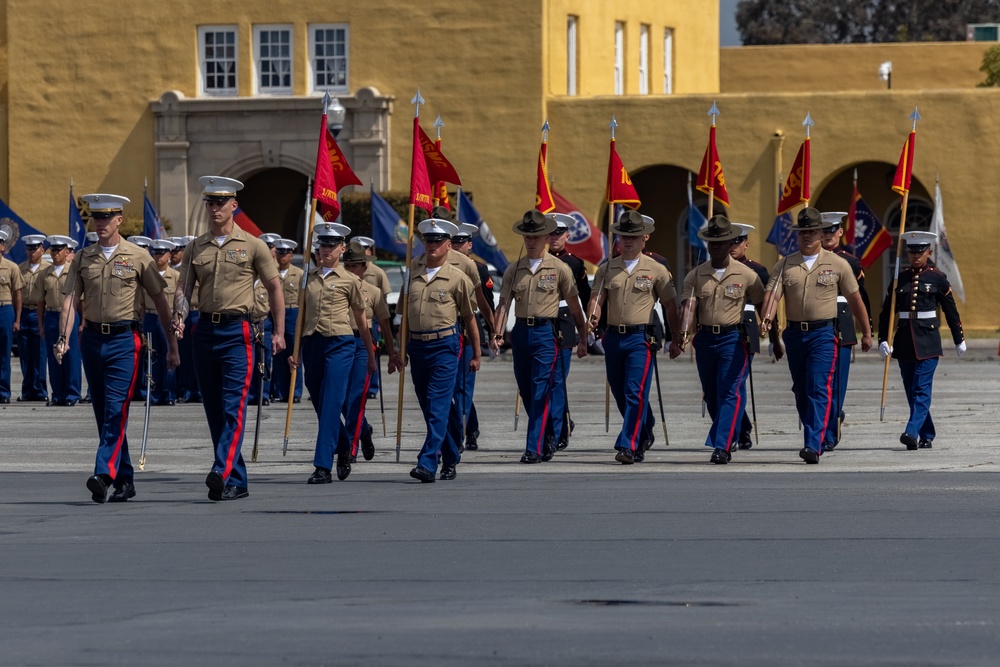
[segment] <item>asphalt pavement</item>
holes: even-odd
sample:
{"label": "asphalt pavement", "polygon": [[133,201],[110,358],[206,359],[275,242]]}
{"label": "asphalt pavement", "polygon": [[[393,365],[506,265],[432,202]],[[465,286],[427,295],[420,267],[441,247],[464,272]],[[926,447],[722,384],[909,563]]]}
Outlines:
{"label": "asphalt pavement", "polygon": [[[576,432],[569,448],[547,464],[519,466],[526,417],[514,432],[511,366],[506,359],[486,363],[476,397],[483,426],[479,451],[465,454],[456,481],[420,485],[406,476],[422,440],[422,425],[408,378],[400,464],[394,461],[395,379],[386,383],[387,432],[372,462],[359,462],[347,481],[307,487],[316,422],[307,403],[295,406],[288,456],[281,455],[285,405],[269,406],[262,414],[260,462],[250,465],[250,498],[226,503],[208,502],[203,480],[211,461],[201,405],[153,408],[147,468],[137,476],[138,497],[125,504],[94,505],[83,483],[92,470],[96,433],[90,409],[13,404],[0,409],[0,663],[15,665],[221,664],[772,665],[994,665],[1000,663],[998,440],[1000,366],[984,344],[968,359],[945,358],[938,370],[933,409],[940,433],[933,449],[908,452],[897,441],[906,412],[897,372],[891,368],[886,420],[878,420],[882,366],[877,357],[860,355],[852,370],[843,445],[808,468],[796,456],[801,443],[784,364],[755,363],[759,444],[724,466],[709,465],[696,374],[690,360],[660,361],[670,446],[658,438],[645,463],[626,467],[613,462],[614,414],[605,434],[601,359],[575,363],[569,384]],[[142,406],[134,404],[129,432],[136,451],[142,431]],[[368,414],[382,436],[376,400]],[[251,451],[254,409],[243,452]]]}

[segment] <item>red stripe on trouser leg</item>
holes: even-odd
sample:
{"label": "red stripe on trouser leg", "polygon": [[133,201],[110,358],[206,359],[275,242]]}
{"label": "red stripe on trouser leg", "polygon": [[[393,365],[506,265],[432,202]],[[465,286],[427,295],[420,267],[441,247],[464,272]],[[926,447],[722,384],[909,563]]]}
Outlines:
{"label": "red stripe on trouser leg", "polygon": [[362,391],[359,411],[357,417],[356,428],[352,436],[351,456],[357,456],[360,433],[362,429],[366,409],[367,395],[369,388],[372,375],[366,372],[366,376]]}
{"label": "red stripe on trouser leg", "polygon": [[[834,347],[834,351],[833,358],[826,385],[826,405],[823,423],[822,427],[821,438],[825,435],[828,425],[833,398],[833,380],[836,367],[838,363],[839,345],[835,335],[833,339]],[[822,441],[818,450],[822,453]]]}
{"label": "red stripe on trouser leg", "polygon": [[736,402],[734,413],[726,443],[726,452],[730,451],[737,423],[742,422],[743,412],[740,389],[742,386],[744,376],[746,372],[749,361],[749,355],[747,354],[746,343],[743,343],[744,353],[744,363],[739,376],[736,382],[733,386]]}
{"label": "red stripe on trouser leg", "polygon": [[127,427],[128,414],[129,408],[139,373],[141,346],[141,340],[138,332],[133,331],[133,336],[135,348],[133,360],[133,374],[128,391],[122,406],[119,434],[116,439],[115,448],[108,463],[109,475],[112,479],[116,479],[116,466],[119,460]]}
{"label": "red stripe on trouser leg", "polygon": [[223,479],[228,479],[231,473],[236,454],[237,445],[240,441],[244,427],[248,393],[252,382],[253,366],[253,353],[252,340],[250,332],[250,324],[247,320],[242,323],[244,340],[247,354],[247,373],[242,392],[240,406],[237,412],[237,423],[232,440],[228,449],[225,468],[222,474]]}
{"label": "red stripe on trouser leg", "polygon": [[645,398],[643,392],[648,376],[651,358],[651,348],[647,340],[646,342],[647,356],[641,383],[640,382],[638,407],[635,427],[632,435],[630,439],[630,446],[633,452],[636,448],[636,441],[644,417],[645,403]]}
{"label": "red stripe on trouser leg", "polygon": [[546,391],[544,405],[539,433],[539,439],[536,448],[539,455],[543,454],[543,445],[545,438],[547,419],[549,411],[549,399],[550,399],[556,363],[560,353],[559,348],[559,341],[557,337],[555,340],[555,354],[549,373],[549,378],[548,383],[549,391]]}

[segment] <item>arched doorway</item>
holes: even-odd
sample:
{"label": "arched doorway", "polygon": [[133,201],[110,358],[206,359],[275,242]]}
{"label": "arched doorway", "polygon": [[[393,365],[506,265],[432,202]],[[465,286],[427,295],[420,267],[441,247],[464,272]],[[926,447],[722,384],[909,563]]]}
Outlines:
{"label": "arched doorway", "polygon": [[301,248],[303,243],[304,219],[306,215],[308,177],[294,170],[282,167],[261,170],[241,179],[246,187],[239,194],[238,200],[241,208],[262,231],[280,234],[284,238],[295,240]]}
{"label": "arched doorway", "polygon": [[[697,261],[690,251],[687,228],[689,210],[687,189],[689,176],[696,177],[687,168],[673,165],[662,164],[642,167],[631,173],[631,180],[642,203],[639,212],[656,220],[656,230],[647,242],[646,249],[661,255],[667,259],[679,287],[687,273]],[[708,199],[706,195],[692,188],[692,203],[703,215],[707,213]],[[607,233],[607,208],[606,204],[602,210],[602,222],[599,226]],[[715,201],[713,214],[726,214],[724,206]]]}
{"label": "arched doorway", "polygon": [[[891,189],[897,165],[883,162],[865,162],[847,166],[835,173],[821,185],[810,204],[822,211],[849,211],[856,176],[858,193],[867,205],[893,237],[893,245],[865,270],[866,286],[872,302],[873,318],[877,318],[890,279],[896,256],[896,243],[901,215],[901,197]],[[910,231],[929,230],[933,212],[933,198],[925,186],[914,176],[911,183],[907,214],[906,229]]]}

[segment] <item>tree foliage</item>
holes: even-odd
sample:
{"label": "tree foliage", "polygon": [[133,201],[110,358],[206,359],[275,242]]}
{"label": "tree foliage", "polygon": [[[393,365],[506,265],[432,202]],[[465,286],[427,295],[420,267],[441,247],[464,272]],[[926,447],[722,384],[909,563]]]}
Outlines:
{"label": "tree foliage", "polygon": [[980,69],[980,71],[986,73],[986,79],[977,86],[981,87],[993,87],[1000,86],[1000,45],[989,48],[985,51]]}
{"label": "tree foliage", "polygon": [[736,21],[743,45],[870,43],[926,41],[965,41],[967,23],[1000,22],[1000,1],[991,0],[741,0],[737,6]]}

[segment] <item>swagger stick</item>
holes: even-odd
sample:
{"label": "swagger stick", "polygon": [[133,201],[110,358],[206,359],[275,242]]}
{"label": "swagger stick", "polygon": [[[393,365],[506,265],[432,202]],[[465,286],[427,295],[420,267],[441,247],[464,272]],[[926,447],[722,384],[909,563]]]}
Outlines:
{"label": "swagger stick", "polygon": [[[302,331],[304,319],[306,300],[306,285],[310,268],[310,254],[312,245],[313,229],[312,222],[315,218],[317,207],[317,200],[314,196],[311,200],[309,217],[306,221],[307,230],[306,235],[306,242],[303,253],[304,259],[303,273],[299,289],[298,300],[298,310],[294,335],[293,350],[291,358],[296,362],[291,368],[289,388],[287,396],[293,398],[298,370]],[[288,445],[291,420],[294,401],[289,399],[287,406],[282,455],[286,456]]]}
{"label": "swagger stick", "polygon": [[147,332],[143,336],[143,345],[146,349],[146,388],[145,415],[139,460],[138,465],[140,472],[144,470],[146,459],[146,452],[151,401],[151,396],[153,384],[152,375],[153,352],[151,334]]}

